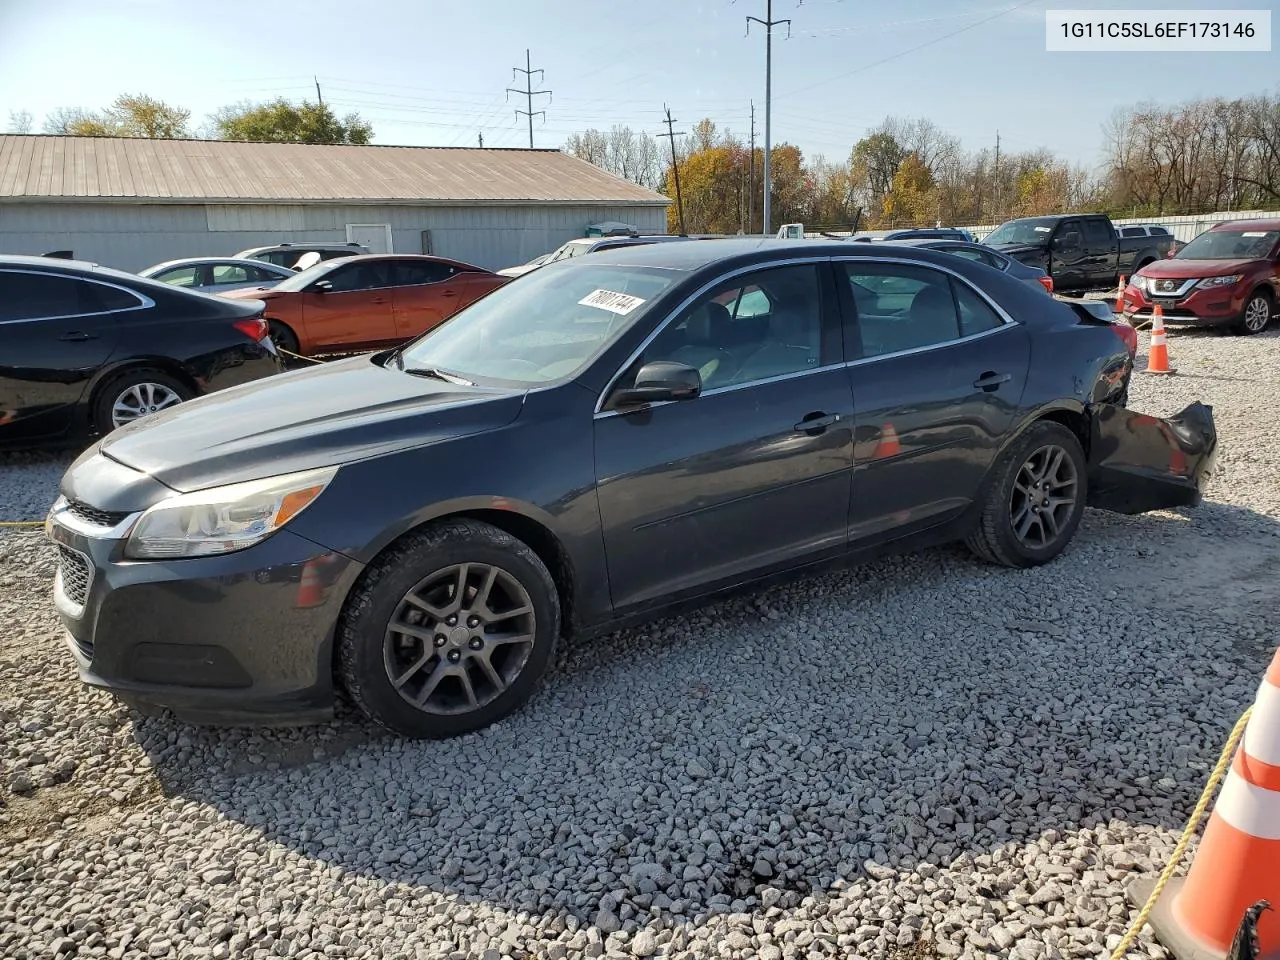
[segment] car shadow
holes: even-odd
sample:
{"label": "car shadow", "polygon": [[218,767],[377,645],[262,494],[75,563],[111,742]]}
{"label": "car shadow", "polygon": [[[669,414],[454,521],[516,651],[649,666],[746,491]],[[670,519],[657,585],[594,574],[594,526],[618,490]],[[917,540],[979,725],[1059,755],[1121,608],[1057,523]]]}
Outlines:
{"label": "car shadow", "polygon": [[[953,547],[908,554],[735,598],[640,628],[562,645],[541,691],[523,710],[485,731],[442,742],[412,742],[388,735],[342,706],[334,723],[300,730],[202,730],[162,718],[138,718],[133,731],[170,796],[203,804],[242,826],[245,850],[267,840],[312,865],[381,881],[516,911],[564,910],[590,924],[603,903],[621,911],[625,924],[659,913],[674,927],[714,913],[790,905],[866,875],[864,862],[917,871],[1117,820],[1165,831],[1180,831],[1230,727],[1252,698],[1273,641],[1252,628],[1280,599],[1280,522],[1238,507],[1208,503],[1203,508],[1130,517],[1088,512],[1074,546],[1058,563],[1022,572],[983,565]],[[1098,572],[1097,596],[1060,601],[1056,581],[1064,564]],[[1214,676],[1189,675],[1183,665],[1189,641],[1214,663]],[[1005,604],[982,602],[999,585]]]}

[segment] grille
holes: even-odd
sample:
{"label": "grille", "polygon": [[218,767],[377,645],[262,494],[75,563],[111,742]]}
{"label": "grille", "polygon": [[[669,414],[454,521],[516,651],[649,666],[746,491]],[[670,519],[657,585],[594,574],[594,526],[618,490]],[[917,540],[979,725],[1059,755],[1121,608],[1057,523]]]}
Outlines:
{"label": "grille", "polygon": [[59,546],[59,564],[58,571],[62,591],[67,600],[79,607],[83,607],[86,602],[91,578],[91,568],[87,560],[81,555],[63,546]]}
{"label": "grille", "polygon": [[106,527],[115,527],[130,515],[126,512],[116,512],[101,510],[79,501],[68,501],[67,512],[78,519],[90,524]]}

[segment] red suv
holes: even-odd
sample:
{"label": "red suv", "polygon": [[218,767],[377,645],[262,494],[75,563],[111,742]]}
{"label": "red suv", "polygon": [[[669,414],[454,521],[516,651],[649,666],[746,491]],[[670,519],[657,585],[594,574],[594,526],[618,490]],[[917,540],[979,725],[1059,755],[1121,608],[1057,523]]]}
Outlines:
{"label": "red suv", "polygon": [[1263,331],[1280,304],[1280,220],[1225,221],[1202,233],[1178,251],[1175,256],[1147,264],[1132,277],[1124,295],[1124,315],[1130,320],[1149,317],[1154,306],[1161,306],[1166,323],[1173,325],[1232,326],[1239,333],[1252,334]]}

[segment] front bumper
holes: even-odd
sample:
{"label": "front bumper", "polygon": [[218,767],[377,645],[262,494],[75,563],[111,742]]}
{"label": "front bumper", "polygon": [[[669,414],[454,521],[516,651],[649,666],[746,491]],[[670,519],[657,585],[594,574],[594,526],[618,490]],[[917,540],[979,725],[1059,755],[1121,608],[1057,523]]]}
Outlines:
{"label": "front bumper", "polygon": [[192,723],[284,724],[320,721],[332,715],[334,692],[331,668],[333,633],[344,598],[361,569],[359,564],[284,529],[256,546],[223,556],[144,562],[124,560],[122,533],[131,523],[106,531],[65,512],[52,516],[46,528],[60,553],[53,597],[83,682],[108,691],[146,713],[164,709]]}
{"label": "front bumper", "polygon": [[1212,327],[1230,325],[1238,321],[1243,313],[1245,297],[1244,284],[1237,284],[1230,287],[1206,290],[1194,289],[1181,298],[1158,296],[1139,289],[1131,284],[1124,293],[1124,318],[1130,320],[1142,320],[1151,318],[1155,304],[1161,306],[1165,324],[1171,326],[1191,326]]}
{"label": "front bumper", "polygon": [[1159,509],[1198,505],[1216,468],[1218,440],[1211,407],[1196,401],[1170,418],[1158,418],[1109,404],[1098,405],[1092,417],[1089,469],[1088,505],[1123,514],[1137,514]]}

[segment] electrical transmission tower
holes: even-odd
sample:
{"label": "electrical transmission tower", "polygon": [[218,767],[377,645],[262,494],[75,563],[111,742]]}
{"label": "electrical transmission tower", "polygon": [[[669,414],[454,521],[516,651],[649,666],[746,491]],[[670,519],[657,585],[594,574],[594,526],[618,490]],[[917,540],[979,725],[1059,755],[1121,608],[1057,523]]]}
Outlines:
{"label": "electrical transmission tower", "polygon": [[533,117],[540,114],[545,121],[546,114],[545,110],[533,111],[533,97],[540,95],[551,95],[552,91],[548,90],[532,90],[532,75],[536,73],[545,76],[543,69],[532,70],[530,51],[526,49],[526,68],[513,68],[513,81],[516,74],[521,73],[526,76],[526,84],[524,89],[507,87],[508,100],[511,93],[522,94],[526,96],[527,110],[515,110],[517,116],[523,115],[528,118],[529,138],[529,149],[534,148],[533,131]]}

